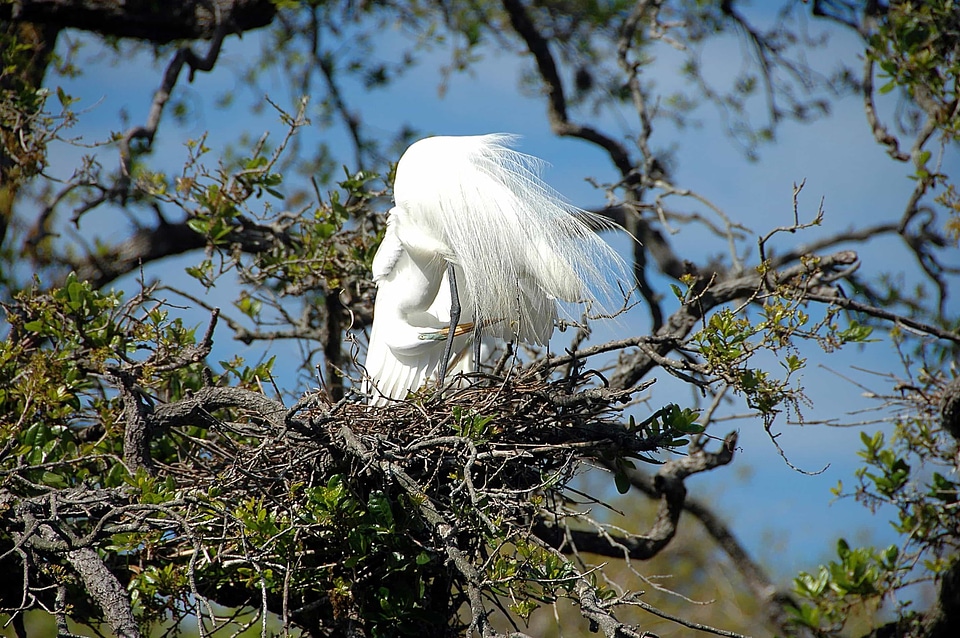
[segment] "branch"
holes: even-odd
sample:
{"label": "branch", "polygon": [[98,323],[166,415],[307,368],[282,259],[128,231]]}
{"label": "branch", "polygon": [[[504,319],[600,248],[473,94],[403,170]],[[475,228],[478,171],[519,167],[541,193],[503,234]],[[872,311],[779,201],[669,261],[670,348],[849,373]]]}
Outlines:
{"label": "branch", "polygon": [[683,618],[663,611],[638,599],[631,601],[631,603],[653,614],[694,630],[700,631],[729,638],[748,638],[742,634],[690,621]]}
{"label": "branch", "polygon": [[[101,288],[116,279],[139,268],[145,264],[171,256],[181,254],[206,247],[208,243],[204,236],[191,229],[186,222],[168,223],[162,219],[154,228],[140,228],[127,240],[113,247],[108,254],[98,254],[94,251],[88,251],[87,257],[70,262],[70,267],[76,272],[79,279],[89,281],[95,288]],[[238,227],[222,239],[244,253],[256,254],[274,249],[291,249],[284,236],[271,227],[240,219]]]}
{"label": "branch", "polygon": [[547,40],[540,34],[523,4],[518,0],[502,0],[502,4],[510,19],[511,25],[526,44],[529,51],[534,57],[548,96],[548,114],[552,129],[557,135],[579,138],[593,143],[606,150],[615,166],[625,178],[633,172],[633,163],[624,147],[614,139],[591,127],[575,124],[569,120],[563,85]]}
{"label": "branch", "polygon": [[864,635],[863,638],[893,638],[901,636],[909,636],[917,638],[950,638],[960,634],[960,561],[954,557],[954,563],[941,576],[937,598],[930,609],[918,618],[913,617],[901,618],[881,626]]}
{"label": "branch", "polygon": [[120,394],[123,407],[124,430],[123,453],[124,463],[131,473],[141,469],[152,474],[154,467],[150,452],[150,428],[147,419],[147,407],[141,399],[140,391],[136,387],[137,377],[128,371],[115,370],[111,374],[120,384]]}
{"label": "branch", "polygon": [[899,140],[890,133],[885,126],[881,123],[877,114],[873,96],[874,87],[873,80],[873,74],[874,60],[867,54],[864,64],[862,91],[866,118],[876,141],[887,148],[887,153],[894,159],[905,162],[910,160],[910,155],[899,150]]}
{"label": "branch", "polygon": [[132,610],[130,599],[125,589],[106,566],[95,550],[88,546],[65,553],[67,560],[80,576],[86,590],[98,604],[117,638],[139,638],[140,634]]}
{"label": "branch", "polygon": [[[647,534],[627,536],[604,534],[584,530],[566,529],[550,521],[542,520],[535,526],[534,533],[554,548],[563,549],[568,541],[571,545],[570,550],[614,557],[625,557],[638,560],[647,560],[658,554],[675,536],[681,511],[684,507],[686,492],[684,481],[686,477],[728,464],[732,461],[738,435],[732,431],[725,438],[718,452],[706,452],[700,449],[686,457],[666,462],[652,479],[646,474],[637,470],[626,468],[627,476],[631,483],[652,497],[661,499],[655,522]],[[605,463],[609,469],[613,469],[611,465]]]}
{"label": "branch", "polygon": [[319,33],[321,29],[319,13],[321,5],[317,5],[311,12],[310,18],[311,24],[310,34],[311,38],[311,55],[325,82],[328,95],[334,107],[340,116],[353,144],[354,152],[354,163],[353,170],[358,171],[365,170],[364,149],[370,146],[364,140],[360,130],[362,123],[360,117],[349,109],[346,103],[344,94],[336,80],[336,69],[333,62],[334,57],[326,52],[321,52]]}
{"label": "branch", "polygon": [[100,608],[105,618],[118,638],[139,638],[140,635],[127,592],[106,566],[95,550],[89,547],[82,547],[75,549],[67,549],[65,541],[49,524],[43,523],[36,528],[37,533],[28,539],[29,544],[41,551],[63,552],[67,560],[82,580],[85,589]]}
{"label": "branch", "polygon": [[869,241],[880,235],[900,232],[900,222],[891,222],[866,227],[859,229],[851,229],[844,232],[840,232],[808,244],[801,244],[783,253],[771,254],[769,264],[773,268],[783,267],[800,259],[805,255],[813,254],[826,249],[832,248],[840,244]]}
{"label": "branch", "polygon": [[220,422],[211,414],[219,409],[234,408],[244,410],[264,419],[268,423],[279,430],[285,427],[285,417],[287,410],[281,403],[272,400],[259,393],[234,387],[204,387],[196,392],[192,397],[174,403],[159,406],[148,417],[150,426],[158,431],[180,426],[197,425],[211,426]]}
{"label": "branch", "polygon": [[424,518],[442,541],[447,556],[465,580],[472,617],[471,630],[478,630],[483,638],[496,638],[500,636],[489,623],[482,598],[483,577],[471,560],[457,545],[457,529],[446,518],[424,489],[404,471],[400,465],[384,459],[378,459],[374,451],[367,449],[357,438],[345,423],[340,430],[340,435],[346,443],[346,447],[364,462],[378,465],[385,475],[394,476],[410,497],[412,502],[417,503]]}
{"label": "branch", "polygon": [[130,144],[135,139],[144,139],[149,147],[152,143],[164,109],[177,82],[184,65],[189,66],[189,81],[192,81],[196,71],[210,72],[216,62],[224,39],[231,29],[230,23],[225,20],[230,17],[217,15],[216,28],[207,54],[201,58],[189,47],[179,48],[167,67],[161,85],[155,93],[147,120],[143,125],[131,127],[118,142],[121,158],[121,174],[115,189],[125,199],[130,181],[131,153]]}
{"label": "branch", "polygon": [[[701,319],[711,310],[720,305],[739,299],[751,298],[761,292],[767,284],[767,278],[781,282],[790,282],[793,278],[810,274],[810,266],[801,263],[775,273],[768,272],[763,277],[756,271],[749,271],[740,276],[722,280],[712,283],[704,282],[702,276],[694,289],[704,288],[692,301],[688,301],[670,316],[666,324],[656,331],[654,337],[660,340],[650,347],[629,355],[621,356],[614,373],[610,378],[610,386],[616,388],[629,387],[635,384],[654,368],[658,363],[655,355],[664,356],[679,342],[688,336]],[[853,251],[840,251],[833,254],[817,258],[817,267],[823,272],[856,263],[858,255]],[[835,299],[824,295],[820,298],[806,290],[797,291],[806,299],[831,302]]]}
{"label": "branch", "polygon": [[[686,337],[710,309],[735,299],[748,297],[756,293],[762,284],[759,275],[752,273],[726,281],[722,281],[706,288],[698,297],[698,301],[684,304],[668,318],[665,324],[655,332],[654,337],[659,341],[648,349],[661,356],[665,355],[673,349],[673,345]],[[657,365],[655,358],[648,352],[642,350],[636,353],[622,355],[610,380],[611,388],[630,387],[638,382]]]}
{"label": "branch", "polygon": [[221,23],[228,22],[234,32],[240,33],[269,25],[276,13],[276,3],[270,0],[182,0],[176,3],[150,2],[124,2],[116,0],[20,0],[0,3],[0,21],[21,21],[55,25],[64,25],[113,37],[141,39],[158,44],[181,40],[212,39]]}
{"label": "branch", "polygon": [[213,345],[213,335],[220,309],[214,309],[208,327],[201,340],[196,346],[186,347],[175,357],[170,360],[158,360],[156,351],[144,364],[120,367],[111,365],[107,367],[107,374],[119,382],[124,421],[124,461],[129,471],[134,472],[141,469],[153,474],[154,466],[150,455],[151,427],[148,417],[148,407],[142,399],[142,392],[138,386],[143,365],[153,366],[156,372],[176,370],[204,360],[209,354]]}
{"label": "branch", "polygon": [[[779,591],[762,567],[753,560],[733,532],[713,510],[710,506],[696,498],[687,496],[683,503],[683,510],[696,518],[721,549],[726,553],[757,600],[761,603],[768,619],[786,636],[794,628],[789,626],[790,616],[786,605],[796,606],[788,593]],[[628,474],[631,485],[651,498],[659,498],[654,476],[639,469],[635,469]]]}
{"label": "branch", "polygon": [[871,316],[889,321],[894,324],[900,324],[929,335],[954,342],[960,344],[960,332],[951,331],[892,312],[837,295],[815,293],[811,291],[803,294],[805,299],[827,303],[849,310],[857,311]]}
{"label": "branch", "polygon": [[581,614],[591,622],[591,632],[596,632],[599,628],[607,638],[642,638],[653,635],[646,632],[642,634],[633,630],[619,622],[610,612],[605,609],[603,604],[599,599],[594,588],[584,579],[577,581],[576,594],[579,601]]}

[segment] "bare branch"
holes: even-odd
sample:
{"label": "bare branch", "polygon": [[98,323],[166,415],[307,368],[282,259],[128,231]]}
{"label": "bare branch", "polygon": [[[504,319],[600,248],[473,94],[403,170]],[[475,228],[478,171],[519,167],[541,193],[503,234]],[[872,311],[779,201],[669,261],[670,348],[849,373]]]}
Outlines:
{"label": "bare branch", "polygon": [[211,71],[217,61],[224,38],[231,32],[230,24],[221,20],[222,16],[217,15],[216,30],[209,48],[204,58],[197,56],[190,47],[180,47],[166,68],[161,85],[155,93],[147,119],[144,124],[132,127],[125,132],[119,143],[121,166],[121,177],[116,189],[122,198],[126,196],[130,181],[131,150],[130,146],[133,139],[144,139],[148,145],[152,144],[164,109],[178,80],[181,71],[185,64],[189,69],[189,82],[197,71]]}
{"label": "bare branch", "polygon": [[960,333],[943,329],[937,326],[920,321],[877,307],[834,294],[817,293],[810,291],[803,296],[807,299],[832,304],[848,310],[854,310],[871,316],[889,321],[894,325],[902,325],[923,333],[960,344]]}
{"label": "bare branch", "polygon": [[100,606],[115,635],[119,638],[139,638],[140,634],[137,623],[134,617],[129,596],[126,590],[109,570],[94,549],[85,547],[66,552],[67,560],[80,576],[88,592]]}

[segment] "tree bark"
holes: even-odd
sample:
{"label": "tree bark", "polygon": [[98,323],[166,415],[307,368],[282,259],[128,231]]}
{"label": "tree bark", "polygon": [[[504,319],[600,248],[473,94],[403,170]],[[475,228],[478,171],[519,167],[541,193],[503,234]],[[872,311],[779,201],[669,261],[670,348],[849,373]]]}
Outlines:
{"label": "tree bark", "polygon": [[88,548],[81,548],[67,552],[66,557],[68,561],[81,577],[87,591],[99,605],[117,638],[139,638],[140,634],[132,611],[130,599],[126,591],[100,558],[95,550]]}
{"label": "tree bark", "polygon": [[268,0],[185,0],[178,2],[158,2],[154,0],[22,0],[18,2],[0,4],[0,21],[31,22],[39,24],[76,28],[114,37],[140,39],[159,44],[180,40],[211,39],[220,23],[229,23],[230,31],[239,33],[265,26],[273,20],[276,12],[274,4]]}

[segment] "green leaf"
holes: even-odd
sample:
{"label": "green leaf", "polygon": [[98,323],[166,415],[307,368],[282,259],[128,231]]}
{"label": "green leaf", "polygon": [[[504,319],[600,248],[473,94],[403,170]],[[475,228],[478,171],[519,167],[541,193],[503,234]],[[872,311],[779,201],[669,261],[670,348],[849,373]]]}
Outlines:
{"label": "green leaf", "polygon": [[53,472],[47,471],[43,471],[41,482],[46,485],[57,488],[68,488],[68,483],[64,477]]}
{"label": "green leaf", "polygon": [[860,324],[856,321],[852,320],[846,329],[837,333],[839,338],[845,343],[864,343],[869,341],[869,338],[873,331],[873,327]]}
{"label": "green leaf", "polygon": [[45,325],[42,321],[38,320],[26,322],[23,326],[26,331],[41,334],[45,334]]}
{"label": "green leaf", "polygon": [[202,235],[206,234],[210,228],[210,220],[205,218],[195,217],[191,217],[186,222],[188,227],[195,232]]}
{"label": "green leaf", "polygon": [[614,474],[615,484],[617,489],[620,494],[625,494],[629,491],[631,484],[626,474],[623,470],[618,469]]}

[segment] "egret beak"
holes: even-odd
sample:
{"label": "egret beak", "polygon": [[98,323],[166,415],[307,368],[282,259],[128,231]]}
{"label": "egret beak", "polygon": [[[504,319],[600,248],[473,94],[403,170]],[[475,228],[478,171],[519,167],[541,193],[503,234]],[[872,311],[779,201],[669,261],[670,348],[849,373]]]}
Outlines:
{"label": "egret beak", "polygon": [[[450,332],[450,327],[445,327],[435,331],[427,332],[420,334],[418,338],[421,340],[439,341],[447,339]],[[475,330],[475,325],[472,321],[468,323],[458,324],[455,328],[453,334],[454,337],[462,336]]]}

